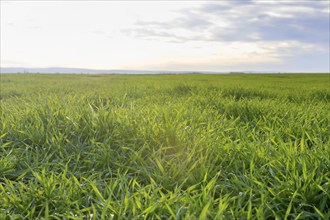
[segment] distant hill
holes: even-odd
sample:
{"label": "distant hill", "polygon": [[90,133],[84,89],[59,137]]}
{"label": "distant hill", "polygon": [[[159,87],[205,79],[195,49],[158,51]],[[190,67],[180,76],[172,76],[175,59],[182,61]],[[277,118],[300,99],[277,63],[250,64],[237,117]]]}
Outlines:
{"label": "distant hill", "polygon": [[202,73],[214,73],[216,72],[205,71],[201,72],[191,71],[165,71],[167,70],[161,71],[139,70],[100,70],[94,69],[72,68],[55,67],[43,68],[34,68],[14,67],[1,67],[0,70],[1,73],[44,73],[53,74],[57,73],[68,74],[161,74],[168,73],[172,74],[197,73],[195,74]]}
{"label": "distant hill", "polygon": [[17,67],[19,68],[13,67],[5,67],[0,69],[2,74],[3,73],[59,73],[68,74],[72,73],[81,74],[100,74],[129,73],[150,73],[153,71],[149,71],[121,70],[99,70],[93,69],[73,68],[52,67],[46,68],[31,68]]}
{"label": "distant hill", "polygon": [[[204,74],[258,74],[262,73],[263,74],[273,74],[298,73],[296,72],[290,72],[268,71],[230,71],[226,72],[208,71],[179,71],[157,70],[125,70],[119,69],[101,70],[95,69],[73,68],[56,67],[42,68],[35,68],[13,67],[0,67],[0,73],[37,73],[54,74],[58,73],[63,74]],[[299,72],[302,73],[312,73],[310,72]]]}

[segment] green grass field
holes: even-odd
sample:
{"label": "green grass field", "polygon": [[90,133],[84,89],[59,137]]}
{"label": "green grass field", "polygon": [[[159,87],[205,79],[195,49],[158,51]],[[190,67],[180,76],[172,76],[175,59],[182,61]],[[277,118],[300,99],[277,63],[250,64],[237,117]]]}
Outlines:
{"label": "green grass field", "polygon": [[84,75],[1,74],[0,146],[0,219],[330,219],[330,74],[262,75]]}

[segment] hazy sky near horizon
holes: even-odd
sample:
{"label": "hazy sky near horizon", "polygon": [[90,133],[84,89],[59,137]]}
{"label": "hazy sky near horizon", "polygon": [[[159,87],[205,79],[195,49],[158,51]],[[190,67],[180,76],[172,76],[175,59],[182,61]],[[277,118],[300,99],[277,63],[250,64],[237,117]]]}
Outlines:
{"label": "hazy sky near horizon", "polygon": [[329,72],[330,47],[329,20],[330,13],[328,0],[292,1],[251,0],[233,1],[46,1],[15,1],[1,0],[1,67],[69,67],[99,69],[156,70],[231,71],[281,71],[304,72]]}

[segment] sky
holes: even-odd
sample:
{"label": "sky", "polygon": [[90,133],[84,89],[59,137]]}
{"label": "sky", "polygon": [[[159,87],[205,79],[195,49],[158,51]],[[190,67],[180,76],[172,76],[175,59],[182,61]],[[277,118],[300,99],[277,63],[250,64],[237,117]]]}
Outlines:
{"label": "sky", "polygon": [[209,1],[49,1],[29,1],[1,0],[1,67],[28,67],[33,68],[60,67],[103,69],[150,70],[188,71],[268,71],[291,72],[330,72],[330,32],[330,12],[328,0],[287,1],[255,0]]}

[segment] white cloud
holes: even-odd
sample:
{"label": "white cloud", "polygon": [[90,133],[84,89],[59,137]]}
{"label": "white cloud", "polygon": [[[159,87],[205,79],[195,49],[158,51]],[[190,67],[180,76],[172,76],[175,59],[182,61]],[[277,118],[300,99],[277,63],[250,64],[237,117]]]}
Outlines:
{"label": "white cloud", "polygon": [[[209,2],[205,1],[155,2],[94,2],[88,1],[52,2],[11,2],[11,4],[2,4],[1,23],[1,64],[5,66],[17,66],[21,63],[32,66],[58,66],[91,68],[162,69],[185,69],[197,68],[213,69],[239,66],[274,65],[285,62],[288,57],[298,57],[307,54],[328,54],[329,36],[326,28],[328,24],[329,8],[323,3],[306,3],[300,4],[292,2],[266,1],[235,1]],[[8,62],[8,60],[19,60],[19,62]]]}
{"label": "white cloud", "polygon": [[270,17],[281,18],[293,18],[294,16],[294,15],[286,13],[282,13],[270,11],[266,11],[265,13],[264,11],[264,14],[270,16]]}

